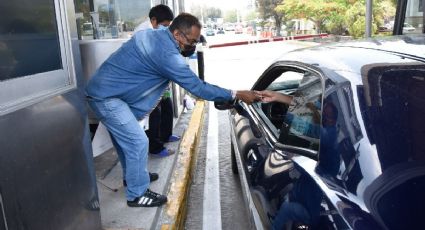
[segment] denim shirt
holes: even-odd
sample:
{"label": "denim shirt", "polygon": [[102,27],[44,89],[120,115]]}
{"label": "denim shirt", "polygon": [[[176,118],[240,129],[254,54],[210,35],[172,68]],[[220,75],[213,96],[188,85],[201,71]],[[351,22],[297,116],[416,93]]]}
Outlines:
{"label": "denim shirt", "polygon": [[167,28],[140,31],[135,33],[130,40],[125,43],[104,62],[90,79],[86,88],[86,95],[90,97],[94,100],[103,100],[113,98],[117,98],[127,102],[136,118],[141,118],[151,111],[167,87],[170,81],[173,81],[194,95],[207,100],[214,101],[232,100],[231,91],[205,82],[199,79],[197,75],[191,71],[183,56],[181,56],[177,42]]}

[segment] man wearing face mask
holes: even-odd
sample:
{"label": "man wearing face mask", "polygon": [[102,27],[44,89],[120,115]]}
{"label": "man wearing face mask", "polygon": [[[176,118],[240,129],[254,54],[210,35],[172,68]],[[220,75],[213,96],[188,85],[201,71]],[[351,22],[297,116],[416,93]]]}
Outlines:
{"label": "man wearing face mask", "polygon": [[181,53],[185,54],[194,48],[199,39],[202,26],[196,17],[189,14],[183,13],[176,17],[169,28],[136,32],[131,39],[125,43],[103,63],[88,82],[86,90],[88,102],[100,121],[104,124],[115,140],[118,148],[123,152],[125,158],[127,190],[126,191],[127,205],[131,207],[150,207],[159,206],[167,202],[167,197],[149,190],[149,176],[147,168],[148,140],[144,131],[138,124],[138,119],[142,118],[151,111],[170,82],[173,81],[191,93],[203,99],[215,101],[226,101],[234,99],[239,99],[249,104],[259,99],[252,91],[236,91],[222,88],[200,80],[190,69]]}
{"label": "man wearing face mask", "polygon": [[167,5],[160,4],[151,8],[149,12],[149,18],[147,19],[135,28],[134,32],[137,32],[142,30],[151,29],[157,29],[161,26],[168,27],[173,19],[174,15],[172,11]]}

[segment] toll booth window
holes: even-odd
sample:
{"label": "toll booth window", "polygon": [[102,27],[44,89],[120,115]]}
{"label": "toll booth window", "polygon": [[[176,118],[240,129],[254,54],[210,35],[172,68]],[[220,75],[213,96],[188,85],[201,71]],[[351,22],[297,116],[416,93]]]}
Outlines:
{"label": "toll booth window", "polygon": [[[78,34],[80,40],[104,39],[127,38],[131,37],[136,27],[147,19],[150,7],[159,4],[163,1],[151,1],[129,0],[124,1],[120,0],[111,0],[107,1],[101,0],[74,0],[77,24]],[[168,4],[175,13],[174,1],[168,1]]]}
{"label": "toll booth window", "polygon": [[74,71],[70,68],[71,58],[69,33],[66,25],[65,2],[61,1],[41,0],[33,0],[30,5],[27,0],[16,0],[14,1],[0,1],[0,114],[13,110],[39,98],[51,95],[71,86],[74,81]]}
{"label": "toll booth window", "polygon": [[402,30],[403,34],[417,34],[424,33],[424,27],[423,29],[424,23],[424,1],[422,0],[409,0],[407,3],[406,9],[406,13],[404,22]]}
{"label": "toll booth window", "polygon": [[55,70],[62,68],[59,43],[54,5],[53,1],[39,0],[33,1],[31,6],[27,4],[22,0],[4,1],[0,2],[0,13],[1,17],[0,24],[0,81]]}

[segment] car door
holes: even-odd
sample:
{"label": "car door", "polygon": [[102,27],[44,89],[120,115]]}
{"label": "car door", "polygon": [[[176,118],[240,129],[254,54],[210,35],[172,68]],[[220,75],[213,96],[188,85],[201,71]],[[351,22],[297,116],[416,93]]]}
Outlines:
{"label": "car door", "polygon": [[[292,132],[301,131],[301,119],[298,119],[298,127],[290,123],[288,115],[289,109],[294,109],[299,114],[305,114],[305,105],[309,102],[320,104],[322,88],[320,75],[315,71],[306,67],[281,62],[273,65],[267,69],[254,86],[253,90],[270,90],[290,95],[303,95],[305,103],[294,108],[288,105],[277,102],[264,103],[258,102],[248,106],[243,103],[239,104],[241,109],[232,112],[231,117],[233,132],[238,151],[238,158],[243,170],[243,176],[249,188],[249,192],[258,214],[266,229],[287,192],[291,190],[291,173],[293,166],[291,159],[291,153],[275,149],[276,143],[287,144]],[[304,139],[298,140],[299,147],[305,149],[308,154],[313,156],[318,147],[318,138],[306,133]],[[309,118],[303,116],[304,120]]]}

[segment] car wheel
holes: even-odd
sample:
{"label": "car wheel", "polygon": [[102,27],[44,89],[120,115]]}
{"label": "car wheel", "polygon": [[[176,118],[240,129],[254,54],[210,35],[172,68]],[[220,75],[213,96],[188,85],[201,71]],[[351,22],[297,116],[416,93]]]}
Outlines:
{"label": "car wheel", "polygon": [[234,174],[238,174],[238,169],[236,159],[235,153],[234,146],[233,142],[231,140],[231,163],[232,171]]}

